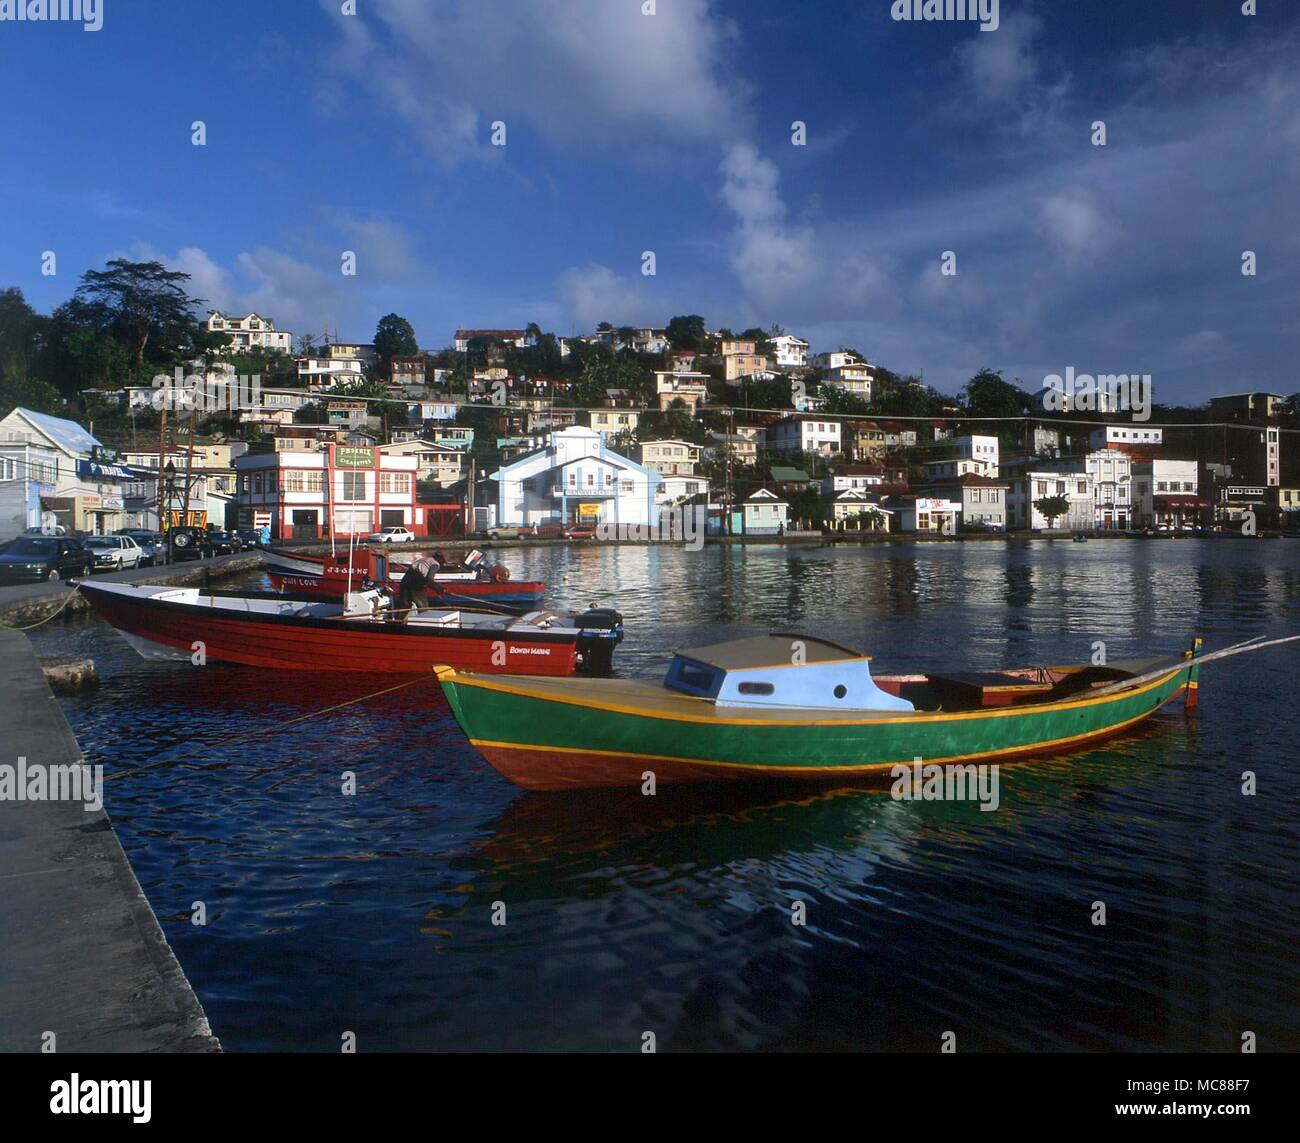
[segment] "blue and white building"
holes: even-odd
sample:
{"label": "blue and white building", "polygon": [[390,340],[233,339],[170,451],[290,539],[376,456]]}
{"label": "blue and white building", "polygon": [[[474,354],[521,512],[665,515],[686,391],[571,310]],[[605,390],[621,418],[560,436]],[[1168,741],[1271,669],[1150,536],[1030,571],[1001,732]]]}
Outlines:
{"label": "blue and white building", "polygon": [[657,521],[656,493],[662,478],[659,474],[605,447],[600,433],[581,425],[552,433],[543,447],[490,474],[487,483],[494,491],[495,503],[486,507],[487,520],[476,519],[476,526],[530,527],[535,524],[648,525]]}

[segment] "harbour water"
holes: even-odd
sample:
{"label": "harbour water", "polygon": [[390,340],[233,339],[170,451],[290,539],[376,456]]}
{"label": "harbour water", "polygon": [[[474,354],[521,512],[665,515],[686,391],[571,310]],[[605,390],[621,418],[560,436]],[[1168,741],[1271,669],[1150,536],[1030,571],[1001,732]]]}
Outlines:
{"label": "harbour water", "polygon": [[[658,794],[526,794],[503,781],[468,747],[435,686],[421,684],[284,727],[287,722],[384,687],[383,678],[276,674],[246,668],[146,663],[102,622],[89,617],[35,631],[37,653],[93,655],[102,689],[63,702],[89,762],[106,767],[106,806],[148,897],[226,1049],[335,1051],[348,1031],[362,1050],[639,1050],[648,1031],[661,1049],[863,1049],[935,1051],[948,1030],[961,1050],[1239,1050],[1243,1032],[1255,1032],[1261,1051],[1297,1050],[1300,718],[1289,692],[1300,658],[1285,647],[1206,667],[1196,716],[1171,706],[1138,731],[1077,754],[1003,766],[1000,808],[892,800],[887,791],[688,787]],[[885,546],[622,547],[593,544],[510,551],[513,576],[548,580],[550,607],[617,606],[629,632],[615,659],[620,675],[657,678],[674,648],[769,630],[810,632],[866,648],[879,671],[1087,661],[1100,640],[1111,659],[1180,651],[1199,633],[1209,649],[1258,635],[1300,632],[1300,546],[1294,540],[1020,541]],[[1258,794],[1242,796],[1243,771],[1257,774]],[[207,925],[190,923],[196,901],[206,904]],[[356,774],[356,795],[341,793],[345,771]]]}

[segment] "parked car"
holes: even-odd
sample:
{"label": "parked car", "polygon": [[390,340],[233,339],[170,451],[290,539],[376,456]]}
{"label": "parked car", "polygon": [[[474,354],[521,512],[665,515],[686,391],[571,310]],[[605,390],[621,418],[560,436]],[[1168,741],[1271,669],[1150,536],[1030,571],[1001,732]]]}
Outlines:
{"label": "parked car", "polygon": [[493,539],[515,539],[526,534],[532,534],[532,529],[522,529],[518,526],[494,525],[487,528],[485,535]]}
{"label": "parked car", "polygon": [[234,530],[244,548],[262,547],[261,532],[259,528],[248,526],[241,526]]}
{"label": "parked car", "polygon": [[0,549],[0,584],[12,584],[90,576],[94,565],[94,557],[76,538],[25,534],[10,541]]}
{"label": "parked car", "polygon": [[207,558],[212,556],[213,550],[207,529],[192,526],[179,526],[171,529],[168,535],[168,544],[172,558],[177,561]]}
{"label": "parked car", "polygon": [[56,523],[47,527],[45,526],[35,526],[25,529],[25,535],[42,535],[63,537],[67,535],[67,530],[64,525]]}
{"label": "parked car", "polygon": [[415,534],[405,527],[390,526],[382,529],[365,537],[365,543],[411,543],[416,541]]}
{"label": "parked car", "polygon": [[222,530],[209,529],[207,538],[212,551],[216,555],[236,554],[243,549],[243,542],[236,533]]}
{"label": "parked car", "polygon": [[165,543],[165,537],[160,533],[138,529],[120,529],[114,535],[127,536],[134,540],[141,549],[143,555],[139,566],[153,566],[158,562],[160,550]]}
{"label": "parked car", "polygon": [[572,540],[595,539],[596,535],[596,530],[594,526],[583,524],[576,524],[564,527],[561,534],[562,538]]}
{"label": "parked car", "polygon": [[120,570],[139,567],[145,555],[142,550],[132,537],[120,535],[97,535],[87,537],[83,542],[83,547],[93,555],[95,570]]}

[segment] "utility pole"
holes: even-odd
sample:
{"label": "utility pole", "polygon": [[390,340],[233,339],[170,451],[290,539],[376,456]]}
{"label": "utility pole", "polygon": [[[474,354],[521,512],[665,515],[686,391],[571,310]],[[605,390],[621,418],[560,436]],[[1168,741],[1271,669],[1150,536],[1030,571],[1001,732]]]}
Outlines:
{"label": "utility pole", "polygon": [[167,440],[167,415],[172,393],[170,387],[163,390],[165,396],[160,413],[159,447],[157,471],[156,502],[159,530],[168,532],[168,551],[170,555],[170,529],[165,522],[165,514],[166,510],[164,502],[165,491],[163,470],[166,462]]}

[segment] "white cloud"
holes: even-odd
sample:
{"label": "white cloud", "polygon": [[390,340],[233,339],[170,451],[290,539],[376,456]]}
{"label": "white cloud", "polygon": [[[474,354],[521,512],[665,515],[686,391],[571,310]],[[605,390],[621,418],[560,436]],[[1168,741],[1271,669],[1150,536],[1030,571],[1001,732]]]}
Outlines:
{"label": "white cloud", "polygon": [[585,266],[569,268],[559,277],[558,288],[563,308],[581,330],[591,330],[599,321],[608,321],[614,326],[645,323],[651,310],[639,282],[618,275],[607,266],[593,263]]}
{"label": "white cloud", "polygon": [[1004,16],[998,31],[987,34],[974,35],[959,45],[955,52],[958,65],[969,90],[980,103],[998,105],[1016,100],[1036,78],[1039,64],[1032,44],[1043,27],[1041,19],[1029,11]]}
{"label": "white cloud", "polygon": [[320,0],[342,33],[333,61],[356,81],[372,86],[409,127],[422,147],[437,160],[450,165],[468,158],[499,160],[502,153],[489,145],[490,123],[504,120],[509,134],[536,130],[554,141],[592,147],[613,147],[660,138],[705,142],[733,136],[742,117],[743,85],[728,64],[723,81],[725,50],[735,33],[713,13],[710,0],[661,0],[654,15],[643,15],[640,3],[605,0],[532,0],[503,13],[496,4],[455,0],[367,0],[367,18],[342,16],[335,0]]}

